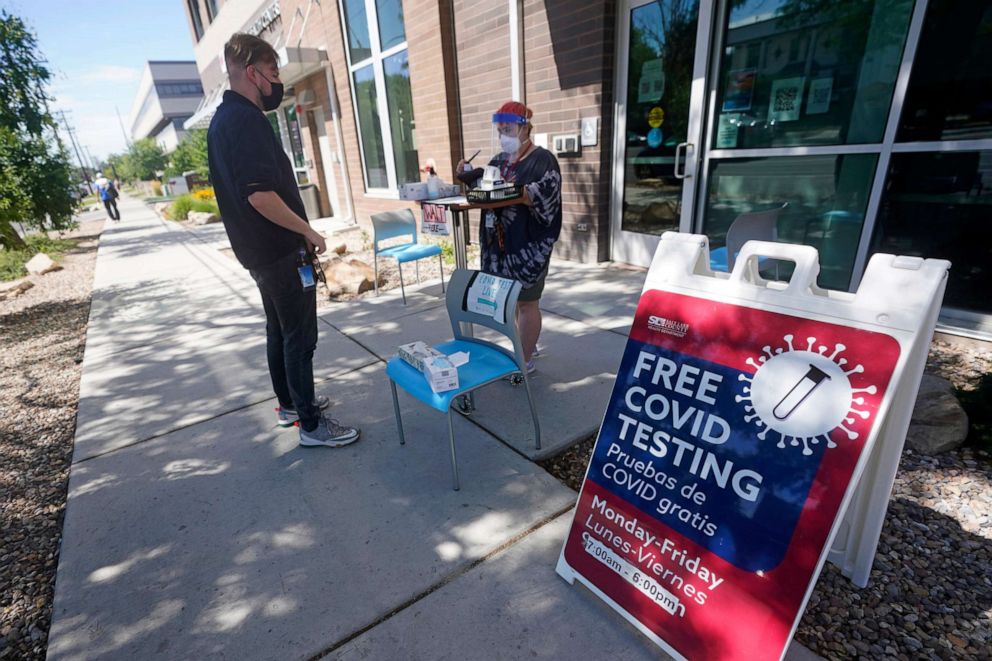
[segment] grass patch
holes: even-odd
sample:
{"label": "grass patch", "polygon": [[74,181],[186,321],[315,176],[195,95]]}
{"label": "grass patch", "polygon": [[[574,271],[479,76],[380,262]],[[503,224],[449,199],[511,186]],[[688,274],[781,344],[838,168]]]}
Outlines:
{"label": "grass patch", "polygon": [[76,245],[77,241],[73,239],[54,239],[44,234],[34,234],[25,238],[28,247],[24,250],[0,250],[0,281],[11,281],[28,275],[24,265],[37,253],[45,253],[57,262],[61,256]]}

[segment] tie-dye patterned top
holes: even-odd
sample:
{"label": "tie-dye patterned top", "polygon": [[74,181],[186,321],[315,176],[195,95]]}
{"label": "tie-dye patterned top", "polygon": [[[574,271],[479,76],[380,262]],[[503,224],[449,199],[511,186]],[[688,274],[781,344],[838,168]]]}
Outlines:
{"label": "tie-dye patterned top", "polygon": [[[561,176],[559,166],[553,154],[544,148],[536,147],[533,152],[515,166],[508,165],[506,154],[501,154],[491,160],[489,164],[500,168],[506,180],[526,186],[532,205],[518,204],[500,208],[483,210],[480,226],[481,271],[521,281],[526,289],[533,286],[547,265],[554,245],[560,235],[562,220],[561,197]],[[502,232],[502,246],[499,239]]]}

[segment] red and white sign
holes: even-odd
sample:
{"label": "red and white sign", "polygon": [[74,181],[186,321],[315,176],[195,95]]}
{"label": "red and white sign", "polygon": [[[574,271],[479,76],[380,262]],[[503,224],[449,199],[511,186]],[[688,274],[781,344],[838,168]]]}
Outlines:
{"label": "red and white sign", "polygon": [[438,236],[450,236],[451,218],[446,206],[437,204],[422,203],[422,222],[421,231],[423,235]]}
{"label": "red and white sign", "polygon": [[825,557],[831,533],[849,488],[878,432],[901,352],[899,340],[886,333],[654,288],[642,296],[559,565],[561,575],[581,580],[671,654],[691,659],[779,659],[785,652]]}

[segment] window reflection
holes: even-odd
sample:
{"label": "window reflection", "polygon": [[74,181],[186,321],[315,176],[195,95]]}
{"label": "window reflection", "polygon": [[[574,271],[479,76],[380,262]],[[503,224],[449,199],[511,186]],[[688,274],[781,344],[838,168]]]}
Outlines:
{"label": "window reflection", "polygon": [[[717,270],[726,270],[734,257],[726,252],[728,230],[736,223],[750,225],[752,235],[748,239],[778,241],[811,245],[819,251],[820,267],[819,286],[846,291],[849,285],[877,158],[874,154],[714,160],[711,165],[704,231],[710,239],[711,251],[715,257],[710,264]],[[788,272],[783,270],[770,276],[788,277]]]}
{"label": "window reflection", "polygon": [[901,117],[897,141],[911,141],[992,138],[992,0],[930,0]]}
{"label": "window reflection", "polygon": [[882,139],[913,4],[912,0],[744,0],[730,11],[718,88],[717,121],[713,147],[721,149],[808,145],[871,143]]}
{"label": "window reflection", "polygon": [[872,245],[873,251],[951,260],[951,266],[944,302],[948,306],[987,313],[989,293],[992,289],[992,150],[947,153],[893,154]]}
{"label": "window reflection", "polygon": [[381,48],[384,51],[405,41],[405,30],[402,4],[400,0],[376,0],[376,6]]}
{"label": "window reflection", "polygon": [[384,154],[383,140],[379,122],[379,114],[373,70],[371,65],[354,72],[354,88],[359,118],[360,135],[364,154],[368,188],[388,188],[388,180]]}
{"label": "window reflection", "polygon": [[407,54],[405,50],[384,60],[384,67],[392,142],[398,184],[420,181],[419,164],[415,136],[415,125]]}
{"label": "window reflection", "polygon": [[371,57],[371,43],[369,35],[368,22],[364,0],[343,0],[343,4],[346,21],[346,27],[350,56],[352,66],[363,60]]}

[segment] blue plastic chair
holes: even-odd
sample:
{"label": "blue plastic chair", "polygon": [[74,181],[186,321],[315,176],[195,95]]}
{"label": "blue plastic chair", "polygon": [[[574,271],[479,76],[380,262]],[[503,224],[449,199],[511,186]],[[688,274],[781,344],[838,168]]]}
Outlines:
{"label": "blue plastic chair", "polygon": [[[450,456],[454,490],[459,490],[452,407],[457,399],[482,387],[517,373],[521,374],[534,426],[536,450],[541,448],[541,435],[537,412],[531,390],[522,348],[515,324],[515,310],[521,287],[521,282],[514,282],[505,302],[505,322],[488,316],[468,311],[465,306],[468,290],[479,271],[458,268],[451,275],[446,298],[446,305],[454,339],[434,346],[440,353],[451,354],[460,351],[469,353],[470,358],[467,363],[458,367],[459,389],[434,394],[422,373],[398,357],[394,357],[387,362],[386,370],[390,383],[400,443],[405,445],[405,440],[396,385],[400,387],[416,399],[443,413],[447,413],[450,448]],[[488,327],[506,336],[512,344],[513,351],[486,340],[475,338],[464,334],[460,323],[473,324]]]}
{"label": "blue plastic chair", "polygon": [[[434,244],[421,244],[417,242],[417,222],[411,210],[404,209],[397,211],[390,211],[372,215],[375,282],[374,286],[376,295],[378,295],[378,259],[380,255],[395,258],[398,263],[403,303],[406,304],[402,265],[406,262],[415,261],[417,281],[420,282],[418,260],[436,255],[438,256],[441,275],[442,293],[445,289],[441,246]],[[381,248],[381,243],[391,239],[409,236],[411,241],[402,244]]]}
{"label": "blue plastic chair", "polygon": [[[745,213],[736,217],[727,232],[725,246],[710,251],[710,265],[712,270],[727,272],[732,271],[738,254],[745,243],[750,240],[771,241],[776,241],[778,237],[777,228],[778,219],[789,203],[784,203],[779,207],[762,211]],[[765,260],[759,259],[759,263]]]}

